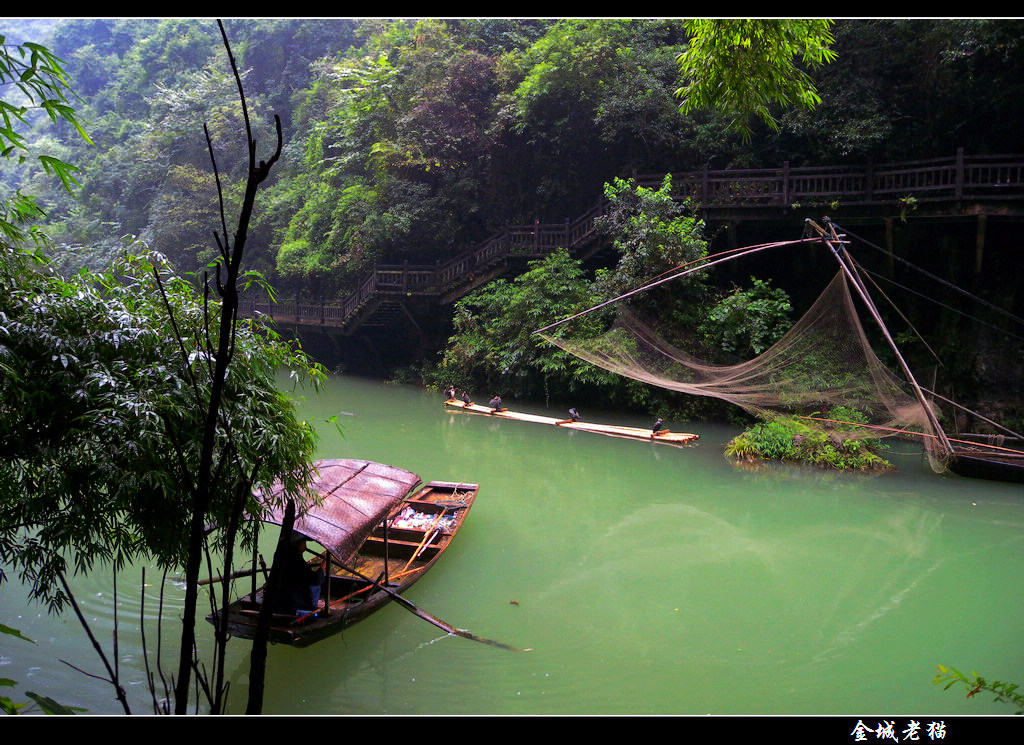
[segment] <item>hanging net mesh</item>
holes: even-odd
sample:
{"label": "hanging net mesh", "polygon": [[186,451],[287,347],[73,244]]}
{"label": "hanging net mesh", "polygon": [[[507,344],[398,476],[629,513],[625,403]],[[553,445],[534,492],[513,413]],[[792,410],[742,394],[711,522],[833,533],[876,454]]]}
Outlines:
{"label": "hanging net mesh", "polygon": [[615,322],[604,334],[589,338],[573,338],[571,332],[541,335],[549,342],[586,361],[620,375],[673,391],[722,399],[765,419],[782,413],[824,419],[835,405],[858,410],[872,427],[860,429],[861,436],[874,438],[906,432],[919,433],[939,469],[945,460],[923,406],[910,390],[875,355],[862,327],[844,274],[840,271],[804,316],[776,344],[754,359],[736,364],[718,365],[702,361],[665,340],[666,336],[619,304]]}

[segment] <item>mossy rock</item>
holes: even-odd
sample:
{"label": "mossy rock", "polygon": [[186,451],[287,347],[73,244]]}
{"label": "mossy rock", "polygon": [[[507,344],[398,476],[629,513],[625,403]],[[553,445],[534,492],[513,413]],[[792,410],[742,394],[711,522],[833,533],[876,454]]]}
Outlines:
{"label": "mossy rock", "polygon": [[[893,469],[892,464],[877,453],[884,448],[877,438],[864,438],[855,426],[839,425],[826,428],[809,420],[794,416],[779,416],[755,424],[729,442],[725,448],[725,455],[744,461],[756,461],[760,460],[792,462],[839,470],[875,471]],[[853,421],[848,410],[844,412],[844,421]]]}

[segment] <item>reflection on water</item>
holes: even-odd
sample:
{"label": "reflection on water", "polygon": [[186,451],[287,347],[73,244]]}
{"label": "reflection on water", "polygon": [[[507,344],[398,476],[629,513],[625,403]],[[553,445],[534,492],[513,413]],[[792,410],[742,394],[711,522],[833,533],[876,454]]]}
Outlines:
{"label": "reflection on water", "polygon": [[[897,474],[854,476],[783,466],[741,470],[722,457],[722,446],[735,431],[725,427],[670,423],[671,428],[701,433],[698,445],[684,449],[446,411],[439,397],[406,387],[339,378],[304,410],[315,421],[343,412],[344,439],[325,423],[320,450],[322,457],[356,457],[393,463],[428,479],[478,481],[482,491],[465,526],[443,561],[408,593],[417,605],[459,627],[533,651],[517,654],[446,635],[395,605],[308,650],[271,647],[265,709],[269,713],[420,714],[667,713],[841,713],[888,712],[1011,713],[999,705],[942,691],[930,684],[937,663],[977,670],[987,677],[1024,681],[1024,641],[1020,632],[1023,502],[1020,487],[931,475],[917,454],[898,456]],[[118,712],[110,693],[57,660],[93,670],[99,666],[74,621],[47,617],[15,586],[4,586],[0,620],[36,639],[37,646],[0,636],[0,676],[94,712]],[[150,648],[158,638],[151,624],[163,587],[166,619],[180,609],[181,588],[148,571],[144,610],[139,601],[137,569],[127,571],[117,587],[122,666],[136,711],[148,712],[138,626],[144,611]],[[110,578],[100,574],[75,581],[88,614],[108,640],[114,623]],[[237,641],[228,652],[233,706],[244,709],[248,660],[246,642]],[[596,420],[643,426],[648,418],[586,412]],[[174,654],[177,628],[165,623],[161,642]],[[552,415],[541,406],[512,403],[513,407]]]}

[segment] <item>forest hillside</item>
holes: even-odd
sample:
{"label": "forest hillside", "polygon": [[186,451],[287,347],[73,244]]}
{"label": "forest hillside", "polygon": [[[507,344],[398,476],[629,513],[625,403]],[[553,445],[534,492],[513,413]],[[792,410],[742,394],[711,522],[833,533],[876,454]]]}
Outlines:
{"label": "forest hillside", "polygon": [[[616,178],[692,170],[893,162],[952,155],[959,148],[974,154],[1018,152],[1020,123],[1024,120],[1024,20],[839,20],[829,26],[831,62],[799,65],[821,98],[815,107],[769,103],[744,132],[722,107],[680,108],[680,56],[693,42],[681,19],[488,19],[237,19],[226,22],[240,63],[258,141],[270,142],[273,114],[281,116],[285,141],[280,165],[260,197],[251,236],[250,267],[261,272],[280,293],[330,300],[344,296],[375,262],[437,264],[469,248],[506,224],[570,220],[616,188]],[[229,164],[245,162],[237,153],[242,125],[212,19],[77,19],[3,20],[7,44],[29,39],[47,45],[65,61],[92,144],[41,120],[32,145],[76,166],[80,187],[71,196],[25,164],[0,173],[3,193],[19,188],[40,198],[58,264],[68,269],[105,266],[134,240],[167,257],[181,272],[197,272],[214,257],[218,202],[203,126],[222,165],[228,204],[242,181]],[[487,296],[444,308],[425,345],[395,333],[390,344],[403,350],[383,365],[410,364],[430,383],[443,374],[493,382],[535,393],[557,366],[531,378],[518,362],[485,363],[466,352]],[[579,276],[572,290],[588,297],[626,284],[621,258],[628,236],[609,233],[603,265],[561,267],[558,276]],[[745,292],[747,305],[772,289],[738,273],[706,292],[698,326],[726,299]],[[706,225],[681,228],[690,243],[672,249],[685,254],[712,237]],[[960,376],[977,387],[976,360],[958,362]],[[705,338],[722,347],[727,330],[706,328]],[[778,297],[767,321],[780,323],[786,301]],[[1016,285],[999,290],[1011,311],[1017,302]],[[943,331],[952,350],[970,330]],[[800,266],[789,266],[787,280],[799,279]],[[700,220],[683,210],[666,218]],[[638,278],[654,264],[630,269]],[[505,344],[524,345],[514,334]]]}

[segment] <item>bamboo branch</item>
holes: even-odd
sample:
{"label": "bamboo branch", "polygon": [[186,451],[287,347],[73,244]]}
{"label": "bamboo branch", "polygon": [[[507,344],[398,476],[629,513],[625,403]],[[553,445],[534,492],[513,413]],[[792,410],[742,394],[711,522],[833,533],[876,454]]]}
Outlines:
{"label": "bamboo branch", "polygon": [[57,574],[66,595],[82,627],[107,670],[110,677],[107,681],[114,687],[118,699],[127,715],[131,713],[124,690],[121,686],[114,671],[111,666],[105,653],[95,637],[78,604],[67,582],[63,572],[58,572]]}

